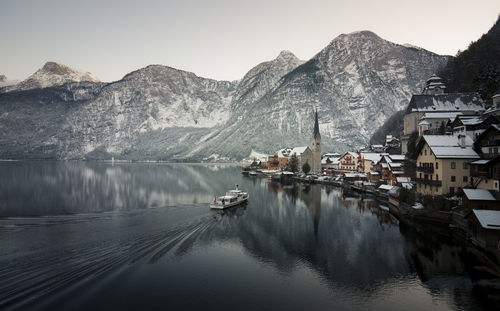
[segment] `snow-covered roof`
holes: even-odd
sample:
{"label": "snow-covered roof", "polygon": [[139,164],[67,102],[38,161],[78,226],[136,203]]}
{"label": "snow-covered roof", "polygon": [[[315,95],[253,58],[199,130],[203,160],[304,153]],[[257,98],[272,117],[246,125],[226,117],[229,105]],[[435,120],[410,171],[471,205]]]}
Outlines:
{"label": "snow-covered roof", "polygon": [[469,118],[462,118],[460,119],[463,125],[474,125],[481,124],[484,120],[479,117],[473,117]]}
{"label": "snow-covered roof", "polygon": [[425,94],[417,95],[413,95],[406,111],[407,114],[413,112],[440,112],[463,111],[484,111],[483,101],[478,93],[447,93],[443,94],[439,94],[429,95]]}
{"label": "snow-covered roof", "polygon": [[399,183],[406,183],[404,182],[408,183],[411,182],[411,178],[409,177],[396,177],[396,181]]}
{"label": "snow-covered roof", "polygon": [[[402,188],[403,188],[410,190],[414,188],[412,187],[414,187],[412,183],[408,182],[405,182],[401,183]],[[401,177],[396,177],[399,178],[403,178]]]}
{"label": "snow-covered roof", "polygon": [[365,178],[366,176],[366,174],[358,173],[346,173],[345,172],[344,177],[349,178],[357,178],[357,177],[361,178]]}
{"label": "snow-covered roof", "polygon": [[362,156],[364,160],[368,160],[373,162],[377,162],[382,156],[382,154],[380,153],[363,153],[362,151],[361,156]]}
{"label": "snow-covered roof", "polygon": [[399,168],[403,167],[403,163],[399,162],[392,162],[387,164],[392,168]]}
{"label": "snow-covered roof", "polygon": [[283,148],[285,149],[280,149],[277,153],[279,158],[288,158],[291,154],[292,149],[290,148]]}
{"label": "snow-covered roof", "polygon": [[405,155],[393,154],[394,155],[389,155],[389,157],[390,157],[392,161],[404,161],[406,157]]}
{"label": "snow-covered roof", "polygon": [[[457,136],[447,135],[424,135],[423,137],[429,146],[443,146],[441,147],[447,146],[451,147],[458,146],[458,138]],[[471,146],[473,145],[473,141],[470,137],[466,136],[465,139],[465,146]]]}
{"label": "snow-covered roof", "polygon": [[473,162],[470,163],[473,164],[477,164],[481,165],[486,164],[490,161],[489,160],[481,159],[479,160],[477,160]]}
{"label": "snow-covered roof", "polygon": [[489,201],[493,201],[497,200],[495,198],[488,190],[484,189],[463,189],[463,191],[468,200],[474,200]]}
{"label": "snow-covered roof", "polygon": [[471,159],[480,158],[480,156],[470,147],[460,148],[462,147],[431,147],[432,150],[436,157],[437,158],[460,158]]}
{"label": "snow-covered roof", "polygon": [[385,146],[376,144],[371,146],[373,147],[371,148],[382,148]]}
{"label": "snow-covered roof", "polygon": [[337,153],[326,153],[322,155],[324,156],[322,157],[328,157],[332,158],[330,157],[335,157],[337,158],[341,156],[341,154]]}
{"label": "snow-covered roof", "polygon": [[393,186],[385,184],[383,184],[379,186],[379,189],[385,190],[389,190],[388,191],[392,189],[393,187]]}
{"label": "snow-covered roof", "polygon": [[291,150],[290,155],[293,155],[294,153],[299,156],[306,151],[309,147],[305,146],[306,147],[295,147]]}
{"label": "snow-covered roof", "polygon": [[420,118],[423,119],[446,119],[453,120],[455,119],[457,115],[462,115],[462,112],[427,112]]}
{"label": "snow-covered roof", "polygon": [[[338,159],[340,158],[334,157],[323,157],[325,158],[321,159],[321,164],[337,164],[339,163]],[[329,160],[330,162],[327,161]]]}
{"label": "snow-covered roof", "polygon": [[473,141],[469,136],[464,136],[466,148],[459,145],[459,139],[457,136],[445,135],[424,135],[423,138],[429,146],[436,157],[437,158],[458,158],[475,159],[480,157],[472,148]]}
{"label": "snow-covered roof", "polygon": [[381,163],[382,168],[388,168],[388,164],[386,163]]}
{"label": "snow-covered roof", "polygon": [[375,171],[371,171],[370,174],[373,175],[380,175],[380,172]]}
{"label": "snow-covered roof", "polygon": [[417,124],[420,125],[430,125],[430,123],[428,121],[424,120],[421,121]]}
{"label": "snow-covered roof", "polygon": [[500,230],[500,211],[492,210],[479,210],[473,209],[473,212],[479,221],[483,229],[484,228],[485,229]]}

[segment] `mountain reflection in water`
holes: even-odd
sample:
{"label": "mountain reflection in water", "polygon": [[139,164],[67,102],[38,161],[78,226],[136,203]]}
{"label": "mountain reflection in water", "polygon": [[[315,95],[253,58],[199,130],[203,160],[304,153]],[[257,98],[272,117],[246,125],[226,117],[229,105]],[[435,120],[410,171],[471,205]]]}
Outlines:
{"label": "mountain reflection in water", "polygon": [[[348,197],[339,189],[325,186],[297,184],[283,185],[261,178],[241,176],[239,167],[231,165],[171,164],[118,164],[71,162],[0,162],[3,177],[0,183],[0,303],[0,308],[49,309],[167,308],[204,309],[322,309],[480,309],[485,307],[475,294],[469,274],[471,270],[466,249],[436,235],[427,236],[406,225],[400,224],[373,199]],[[236,184],[251,194],[248,204],[222,211],[210,211],[208,202]]]}

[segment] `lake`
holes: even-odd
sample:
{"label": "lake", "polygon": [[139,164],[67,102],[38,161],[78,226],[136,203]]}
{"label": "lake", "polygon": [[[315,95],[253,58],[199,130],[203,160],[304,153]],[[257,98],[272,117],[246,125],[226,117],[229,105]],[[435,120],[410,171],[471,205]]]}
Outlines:
{"label": "lake", "polygon": [[[197,310],[481,310],[493,307],[474,281],[475,258],[484,256],[475,250],[452,241],[445,232],[431,225],[412,225],[401,223],[386,211],[372,198],[349,197],[336,187],[299,184],[281,185],[264,178],[242,176],[240,166],[227,164],[92,163],[85,162],[0,162],[0,310],[129,310],[146,309]],[[250,194],[249,203],[223,211],[210,210],[209,202],[237,184]]]}

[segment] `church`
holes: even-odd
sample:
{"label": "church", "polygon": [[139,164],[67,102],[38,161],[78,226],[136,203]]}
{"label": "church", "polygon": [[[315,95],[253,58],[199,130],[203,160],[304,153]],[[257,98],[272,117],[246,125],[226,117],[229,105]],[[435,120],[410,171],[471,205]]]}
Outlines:
{"label": "church", "polygon": [[288,148],[281,149],[273,155],[269,156],[266,167],[271,170],[276,170],[283,169],[287,165],[289,160],[294,153],[298,157],[299,170],[302,170],[303,165],[307,163],[309,164],[311,173],[321,173],[321,136],[319,131],[318,114],[316,109],[311,147],[306,146],[302,147]]}

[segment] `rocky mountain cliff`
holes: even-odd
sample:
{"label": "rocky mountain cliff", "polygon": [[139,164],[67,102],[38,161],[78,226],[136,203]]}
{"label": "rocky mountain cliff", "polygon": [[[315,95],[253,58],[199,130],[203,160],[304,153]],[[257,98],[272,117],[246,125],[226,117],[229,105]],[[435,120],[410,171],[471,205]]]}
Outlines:
{"label": "rocky mountain cliff", "polygon": [[325,48],[310,60],[287,73],[261,99],[237,106],[232,115],[239,116],[230,120],[223,129],[195,151],[208,154],[211,150],[221,154],[228,154],[234,157],[245,156],[251,149],[268,152],[272,152],[283,146],[301,146],[310,145],[313,122],[313,110],[318,109],[320,128],[324,150],[341,152],[348,150],[355,150],[367,144],[370,135],[394,112],[405,108],[412,94],[420,92],[424,82],[429,76],[445,65],[450,57],[437,55],[422,49],[407,47],[389,42],[368,31],[363,31],[337,37]]}
{"label": "rocky mountain cliff", "polygon": [[17,91],[34,89],[51,87],[52,86],[56,86],[71,82],[82,82],[86,81],[93,82],[100,82],[100,80],[92,74],[88,72],[72,68],[65,65],[54,62],[47,62],[44,66],[25,80],[9,87],[5,91]]}
{"label": "rocky mountain cliff", "polygon": [[398,45],[384,40],[370,32],[365,31],[339,36],[309,61],[301,61],[290,52],[284,51],[274,60],[262,63],[253,68],[238,82],[218,81],[199,77],[191,73],[160,65],[152,65],[126,75],[122,80],[111,83],[101,83],[91,77],[81,75],[71,77],[71,71],[62,66],[47,65],[13,89],[4,89],[0,96],[0,158],[42,158],[75,159],[90,158],[163,159],[199,159],[215,154],[236,159],[248,156],[252,149],[263,152],[275,152],[279,147],[309,145],[312,131],[313,109],[318,111],[324,151],[341,151],[358,148],[367,143],[369,137],[393,112],[404,108],[412,94],[420,91],[423,81],[447,63],[449,57],[437,55],[422,49]]}

